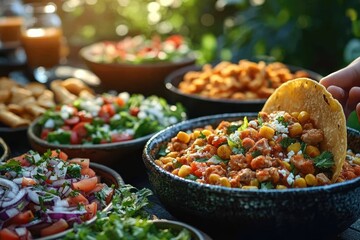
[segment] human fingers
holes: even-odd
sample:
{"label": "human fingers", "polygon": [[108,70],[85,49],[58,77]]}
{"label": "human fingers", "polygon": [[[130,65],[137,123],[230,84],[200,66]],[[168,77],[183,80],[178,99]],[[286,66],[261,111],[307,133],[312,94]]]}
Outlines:
{"label": "human fingers", "polygon": [[329,86],[327,89],[335,99],[337,99],[343,107],[345,109],[346,104],[347,100],[347,92],[342,89],[342,88],[335,86]]}
{"label": "human fingers", "polygon": [[360,86],[360,59],[359,61],[358,59],[348,66],[333,73],[332,73],[325,77],[320,80],[320,83],[326,87],[328,87],[332,85],[338,86],[348,91],[351,87],[356,86]]}
{"label": "human fingers", "polygon": [[360,102],[360,87],[354,87],[349,90],[348,98],[346,103],[345,112],[346,110],[346,115],[353,111],[355,109],[357,109],[357,106]]}

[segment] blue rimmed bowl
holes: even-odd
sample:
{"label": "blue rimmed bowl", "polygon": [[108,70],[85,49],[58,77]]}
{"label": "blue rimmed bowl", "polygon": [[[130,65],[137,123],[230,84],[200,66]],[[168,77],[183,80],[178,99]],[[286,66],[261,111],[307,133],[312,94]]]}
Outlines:
{"label": "blue rimmed bowl", "polygon": [[[249,190],[230,188],[199,183],[173,175],[155,164],[159,150],[179,132],[209,125],[217,126],[223,120],[232,121],[242,119],[245,115],[250,119],[258,115],[253,113],[232,113],[215,115],[188,120],[163,130],[152,136],[145,146],[143,153],[143,161],[146,167],[151,185],[162,203],[170,213],[182,220],[204,229],[208,229],[211,237],[212,230],[222,228],[224,235],[230,238],[236,236],[241,237],[276,237],[280,239],[290,236],[296,238],[308,238],[320,237],[324,239],[335,236],[345,230],[360,217],[360,178],[334,184],[309,188],[277,190]],[[348,127],[348,147],[355,152],[360,152],[360,132]]]}

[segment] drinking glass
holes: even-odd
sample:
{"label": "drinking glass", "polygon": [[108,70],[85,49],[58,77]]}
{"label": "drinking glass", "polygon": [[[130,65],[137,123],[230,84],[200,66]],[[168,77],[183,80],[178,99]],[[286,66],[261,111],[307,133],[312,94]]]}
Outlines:
{"label": "drinking glass", "polygon": [[52,3],[32,3],[30,4],[25,4],[25,21],[21,36],[21,42],[26,54],[28,67],[32,70],[35,80],[44,83],[48,81],[48,77],[49,69],[59,64],[61,60],[62,45],[64,41],[64,36],[63,36],[61,19],[56,12],[56,5]]}
{"label": "drinking glass", "polygon": [[20,46],[20,41],[21,29],[23,22],[24,8],[22,2],[19,0],[0,0],[0,49],[5,50],[9,50],[14,49]]}

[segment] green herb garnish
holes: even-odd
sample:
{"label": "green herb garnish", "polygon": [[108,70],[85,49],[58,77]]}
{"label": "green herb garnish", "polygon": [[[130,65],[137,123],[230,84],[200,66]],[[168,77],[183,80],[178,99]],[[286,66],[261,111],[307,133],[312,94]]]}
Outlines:
{"label": "green herb garnish", "polygon": [[332,153],[328,151],[325,151],[318,156],[314,158],[313,159],[315,166],[321,169],[326,169],[330,168],[335,164],[334,162],[333,155]]}

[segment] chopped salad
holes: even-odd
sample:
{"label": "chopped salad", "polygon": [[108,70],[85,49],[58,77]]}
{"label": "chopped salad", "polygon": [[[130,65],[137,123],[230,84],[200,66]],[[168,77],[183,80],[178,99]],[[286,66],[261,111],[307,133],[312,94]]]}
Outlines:
{"label": "chopped salad", "polygon": [[64,231],[70,228],[76,223],[82,223],[95,217],[98,211],[102,210],[111,202],[114,191],[113,187],[101,182],[101,180],[90,167],[89,163],[89,159],[77,158],[69,159],[65,153],[57,150],[48,151],[42,155],[34,151],[30,151],[20,156],[11,159],[0,165],[0,223],[1,227],[0,234],[0,239],[29,239],[48,236]]}
{"label": "chopped salad", "polygon": [[166,100],[155,95],[147,97],[140,94],[131,94],[124,92],[117,95],[108,93],[96,96],[92,98],[79,98],[71,104],[61,106],[54,110],[48,110],[41,118],[38,123],[41,127],[40,137],[45,140],[51,143],[62,144],[98,144],[128,141],[148,135],[158,131],[166,127],[179,122],[186,118],[185,110],[181,104],[169,105]]}
{"label": "chopped salad", "polygon": [[189,45],[181,35],[172,35],[164,39],[157,35],[153,36],[149,38],[143,35],[138,35],[133,37],[127,37],[117,42],[105,41],[101,43],[101,47],[94,47],[90,53],[95,61],[105,63],[123,63],[140,64],[145,63],[168,62],[175,62],[190,56],[191,52]]}
{"label": "chopped salad", "polygon": [[154,162],[167,171],[180,177],[203,183],[243,189],[279,189],[316,186],[330,184],[335,164],[332,151],[322,151],[320,146],[324,139],[324,134],[322,130],[317,128],[309,113],[305,111],[290,113],[278,111],[268,114],[260,111],[257,119],[248,120],[246,117],[242,120],[230,122],[222,121],[215,129],[211,126],[206,126],[186,132],[182,131],[178,132],[158,154],[159,158]]}

